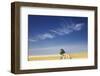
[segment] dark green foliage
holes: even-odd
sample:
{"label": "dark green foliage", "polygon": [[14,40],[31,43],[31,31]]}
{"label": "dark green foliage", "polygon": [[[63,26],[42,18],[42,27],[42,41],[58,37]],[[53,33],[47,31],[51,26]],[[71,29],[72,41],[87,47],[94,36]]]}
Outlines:
{"label": "dark green foliage", "polygon": [[66,54],[65,53],[64,49],[60,49],[60,55]]}

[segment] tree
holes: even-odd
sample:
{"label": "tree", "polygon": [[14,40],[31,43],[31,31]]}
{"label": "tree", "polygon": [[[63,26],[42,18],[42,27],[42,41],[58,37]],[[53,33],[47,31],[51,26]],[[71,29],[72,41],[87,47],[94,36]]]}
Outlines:
{"label": "tree", "polygon": [[60,55],[66,54],[65,53],[64,49],[60,49]]}
{"label": "tree", "polygon": [[60,53],[61,57],[60,59],[63,59],[64,57],[65,52],[64,49],[60,49]]}

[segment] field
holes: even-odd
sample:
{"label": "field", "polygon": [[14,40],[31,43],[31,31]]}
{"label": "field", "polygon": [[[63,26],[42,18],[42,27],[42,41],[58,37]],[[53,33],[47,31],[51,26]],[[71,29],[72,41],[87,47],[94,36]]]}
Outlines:
{"label": "field", "polygon": [[[48,55],[36,56],[30,56],[28,57],[28,61],[37,60],[61,60],[61,58],[62,56],[58,54],[56,55]],[[86,52],[79,52],[81,53],[77,53],[65,54],[63,59],[73,59],[86,58],[88,57],[88,53]]]}

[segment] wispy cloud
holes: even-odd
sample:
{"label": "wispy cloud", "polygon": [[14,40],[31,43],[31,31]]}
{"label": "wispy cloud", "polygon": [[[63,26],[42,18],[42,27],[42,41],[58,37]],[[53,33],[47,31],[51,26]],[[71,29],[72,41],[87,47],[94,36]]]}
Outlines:
{"label": "wispy cloud", "polygon": [[61,36],[70,34],[75,31],[80,31],[81,30],[83,25],[85,24],[83,23],[76,23],[78,24],[70,23],[71,24],[66,23],[65,24],[61,24],[61,26],[55,29],[51,29],[48,31],[42,34],[37,35],[31,39],[29,39],[29,41],[34,42],[36,42],[40,40],[51,39],[52,39],[58,36]]}
{"label": "wispy cloud", "polygon": [[45,34],[40,34],[36,36],[31,39],[28,40],[31,42],[35,42],[40,40],[51,39],[55,37],[56,36],[50,33],[43,33]]}
{"label": "wispy cloud", "polygon": [[76,24],[74,28],[74,30],[78,31],[82,29],[82,25],[83,27],[84,23],[78,23],[80,24]]}
{"label": "wispy cloud", "polygon": [[71,33],[75,31],[80,31],[81,30],[83,25],[85,25],[83,23],[79,23],[77,24],[65,25],[64,25],[59,28],[51,30],[50,31],[58,35],[66,35]]}
{"label": "wispy cloud", "polygon": [[49,39],[51,39],[55,37],[53,34],[49,33],[45,33],[43,34],[37,36],[37,37],[42,40]]}
{"label": "wispy cloud", "polygon": [[29,39],[30,42],[35,42],[39,40],[33,39]]}

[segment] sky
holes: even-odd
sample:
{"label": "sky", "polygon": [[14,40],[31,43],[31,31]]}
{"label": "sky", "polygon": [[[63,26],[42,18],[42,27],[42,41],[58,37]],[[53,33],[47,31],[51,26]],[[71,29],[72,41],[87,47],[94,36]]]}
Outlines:
{"label": "sky", "polygon": [[44,55],[59,54],[61,48],[63,48],[64,49],[66,53],[75,53],[85,51],[87,52],[88,51],[87,47],[88,43],[87,44],[88,36],[88,18],[86,17],[82,17],[60,16],[54,16],[38,15],[28,15],[28,54],[31,55]]}

